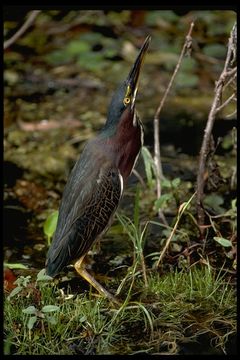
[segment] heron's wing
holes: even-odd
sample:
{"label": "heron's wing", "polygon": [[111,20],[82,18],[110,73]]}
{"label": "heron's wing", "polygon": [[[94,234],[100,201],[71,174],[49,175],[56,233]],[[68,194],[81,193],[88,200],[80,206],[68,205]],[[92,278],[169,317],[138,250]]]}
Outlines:
{"label": "heron's wing", "polygon": [[56,232],[49,250],[46,264],[48,273],[53,276],[59,272],[63,267],[67,265],[73,260],[79,258],[87,252],[96,238],[106,230],[110,220],[118,205],[122,194],[123,186],[121,176],[117,168],[116,168],[104,158],[99,157],[98,162],[95,167],[91,161],[91,154],[86,153],[82,156],[73,169],[68,182],[65,188],[59,212],[59,217]]}

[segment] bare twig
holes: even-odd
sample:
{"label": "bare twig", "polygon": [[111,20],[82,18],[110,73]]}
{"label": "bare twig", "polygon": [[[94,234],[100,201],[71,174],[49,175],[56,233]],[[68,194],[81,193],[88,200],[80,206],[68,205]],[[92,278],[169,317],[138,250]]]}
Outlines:
{"label": "bare twig", "polygon": [[232,70],[234,70],[232,74],[234,76],[230,77],[230,79],[226,82],[228,83],[224,84],[223,90],[229,86],[235,79],[236,81],[237,73],[237,67],[236,67]]}
{"label": "bare twig", "polygon": [[[161,179],[163,178],[163,174],[161,161],[160,150],[160,143],[159,132],[160,128],[159,125],[160,113],[162,109],[172,85],[175,78],[180,67],[184,55],[190,51],[192,43],[192,39],[191,36],[194,25],[194,22],[192,22],[185,40],[179,59],[164,95],[156,112],[154,118],[154,161],[156,170],[157,192],[157,197],[160,198],[161,194]],[[159,208],[159,216],[165,224],[167,224],[163,212]]]}
{"label": "bare twig", "polygon": [[226,114],[226,118],[233,118],[235,115],[236,117],[237,111],[236,109],[235,111],[227,115]]}
{"label": "bare twig", "polygon": [[223,104],[222,104],[216,108],[216,112],[218,112],[222,110],[222,109],[228,105],[228,103],[229,103],[233,100],[237,101],[236,100],[236,94],[234,93],[227,99],[226,100]]}
{"label": "bare twig", "polygon": [[[206,171],[206,167],[207,159],[210,149],[210,143],[211,135],[217,112],[222,109],[223,106],[219,105],[221,101],[221,97],[224,85],[229,80],[229,76],[234,76],[236,72],[236,68],[231,68],[231,66],[236,57],[236,24],[234,24],[229,38],[226,58],[223,70],[216,84],[215,89],[215,94],[209,114],[207,123],[204,132],[204,136],[200,152],[199,165],[197,180],[197,201],[198,223],[202,238],[204,233],[204,226],[205,215],[203,206],[202,201],[204,193],[204,187],[206,179],[204,175]],[[226,106],[229,101],[227,101],[222,105]]]}
{"label": "bare twig", "polygon": [[142,177],[136,169],[133,169],[132,172],[134,174],[141,184],[143,188],[146,188],[146,185]]}
{"label": "bare twig", "polygon": [[35,10],[31,11],[27,19],[18,31],[9,39],[4,42],[4,50],[5,50],[15,42],[19,37],[23,35],[23,34],[33,23],[38,14],[42,11],[40,10]]}

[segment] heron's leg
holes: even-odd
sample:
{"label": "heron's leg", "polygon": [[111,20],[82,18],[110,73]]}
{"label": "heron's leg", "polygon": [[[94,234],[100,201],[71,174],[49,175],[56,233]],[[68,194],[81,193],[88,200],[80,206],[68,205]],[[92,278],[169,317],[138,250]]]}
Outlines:
{"label": "heron's leg", "polygon": [[112,302],[115,304],[121,305],[120,304],[120,302],[110,293],[91,275],[90,275],[84,267],[83,262],[84,257],[81,257],[74,265],[75,268],[79,275],[81,276],[93,286],[99,293],[105,297],[106,297]]}

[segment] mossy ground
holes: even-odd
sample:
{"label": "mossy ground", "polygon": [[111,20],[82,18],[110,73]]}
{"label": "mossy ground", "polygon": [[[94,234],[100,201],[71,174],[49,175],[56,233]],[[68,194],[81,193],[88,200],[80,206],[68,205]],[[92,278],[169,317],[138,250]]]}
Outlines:
{"label": "mossy ground", "polygon": [[[130,284],[126,281],[119,295],[123,302],[118,308],[112,306],[107,300],[96,295],[94,291],[76,294],[64,293],[50,281],[42,281],[32,282],[16,295],[5,301],[5,354],[33,355],[76,354],[134,354],[138,353],[165,354],[197,353],[198,342],[206,342],[201,347],[201,353],[227,354],[226,345],[231,338],[236,332],[236,295],[232,286],[225,281],[226,277],[219,273],[215,273],[209,266],[203,265],[201,267],[195,266],[189,269],[173,272],[160,276],[157,272],[152,270],[147,273],[148,286],[146,287],[141,275],[136,273],[133,278],[129,275]],[[30,306],[34,306],[38,309],[37,320],[31,330],[28,328],[30,316],[22,311]],[[59,310],[45,315],[41,310],[45,305],[58,305]],[[187,349],[190,343],[191,350]]]}

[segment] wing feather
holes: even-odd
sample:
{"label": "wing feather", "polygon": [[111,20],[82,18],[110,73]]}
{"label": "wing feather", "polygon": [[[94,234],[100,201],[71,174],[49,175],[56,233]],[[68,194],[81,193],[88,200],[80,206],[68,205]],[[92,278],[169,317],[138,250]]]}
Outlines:
{"label": "wing feather", "polygon": [[47,256],[46,266],[48,275],[54,276],[73,260],[81,257],[89,250],[96,238],[106,231],[110,221],[119,203],[123,188],[121,176],[118,170],[104,157],[99,157],[98,162],[98,166],[93,167],[91,151],[86,147],[84,153],[74,167],[65,188],[59,211],[59,215],[57,227],[52,243]]}

